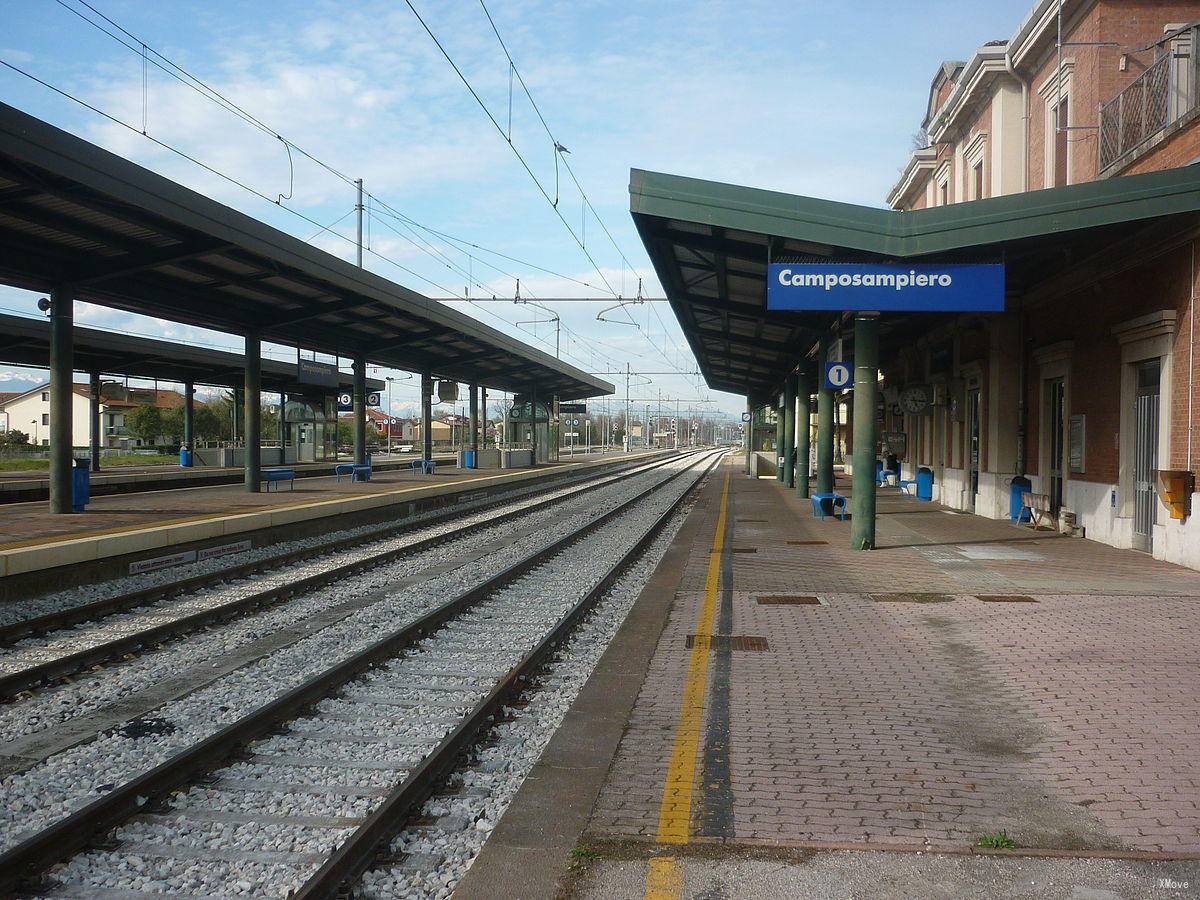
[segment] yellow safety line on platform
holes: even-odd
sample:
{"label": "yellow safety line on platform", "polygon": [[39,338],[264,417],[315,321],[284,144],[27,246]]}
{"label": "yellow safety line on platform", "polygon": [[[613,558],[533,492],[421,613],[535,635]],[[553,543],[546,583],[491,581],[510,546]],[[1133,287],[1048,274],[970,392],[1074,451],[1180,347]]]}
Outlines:
{"label": "yellow safety line on platform", "polygon": [[[731,475],[727,471],[723,485],[719,510],[707,568],[704,591],[697,619],[696,636],[689,658],[672,753],[667,770],[656,837],[659,844],[687,844],[690,834],[690,819],[707,685],[711,638],[717,605]],[[645,900],[674,900],[682,895],[682,872],[673,856],[662,856],[651,859],[647,877]]]}

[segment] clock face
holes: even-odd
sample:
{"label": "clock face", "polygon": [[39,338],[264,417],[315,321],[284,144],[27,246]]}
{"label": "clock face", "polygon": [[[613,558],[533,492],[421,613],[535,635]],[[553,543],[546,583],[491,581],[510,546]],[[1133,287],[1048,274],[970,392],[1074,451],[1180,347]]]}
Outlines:
{"label": "clock face", "polygon": [[899,404],[904,411],[911,414],[917,414],[925,411],[930,403],[930,399],[928,387],[924,385],[915,385],[904,388],[900,393]]}

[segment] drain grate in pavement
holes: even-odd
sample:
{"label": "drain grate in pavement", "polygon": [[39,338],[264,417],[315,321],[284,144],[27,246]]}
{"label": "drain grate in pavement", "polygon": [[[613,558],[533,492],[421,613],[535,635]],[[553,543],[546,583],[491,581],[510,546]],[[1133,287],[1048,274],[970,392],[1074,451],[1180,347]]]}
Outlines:
{"label": "drain grate in pavement", "polygon": [[705,635],[689,634],[686,639],[686,648],[691,649],[696,648],[723,651],[765,651],[769,649],[766,638],[756,636],[734,635]]}
{"label": "drain grate in pavement", "polygon": [[954,600],[953,596],[940,593],[889,593],[885,594],[871,594],[871,599],[875,602],[916,603],[933,603],[950,602]]}
{"label": "drain grate in pavement", "polygon": [[743,518],[739,517],[738,520],[739,522],[748,523],[765,523],[768,521],[766,519],[754,518]]}
{"label": "drain grate in pavement", "polygon": [[1035,603],[1039,601],[1027,595],[976,595],[976,599],[985,602],[1012,603]]}
{"label": "drain grate in pavement", "polygon": [[759,605],[821,605],[819,600],[816,596],[810,595],[769,595],[765,596],[759,596],[756,598]]}
{"label": "drain grate in pavement", "polygon": [[798,546],[823,545],[827,545],[829,541],[817,540],[789,540],[785,542],[789,545]]}
{"label": "drain grate in pavement", "polygon": [[757,548],[734,547],[736,548],[731,548],[731,552],[736,553],[757,553]]}

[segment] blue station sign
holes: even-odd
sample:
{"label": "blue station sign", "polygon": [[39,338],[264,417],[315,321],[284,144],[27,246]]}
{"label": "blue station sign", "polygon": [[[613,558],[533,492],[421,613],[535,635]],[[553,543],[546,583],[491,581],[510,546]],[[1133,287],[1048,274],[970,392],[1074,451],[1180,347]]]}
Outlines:
{"label": "blue station sign", "polygon": [[1000,312],[1005,308],[1005,272],[1003,264],[913,264],[907,265],[808,263],[772,263],[768,266],[767,310],[788,310],[914,312]]}

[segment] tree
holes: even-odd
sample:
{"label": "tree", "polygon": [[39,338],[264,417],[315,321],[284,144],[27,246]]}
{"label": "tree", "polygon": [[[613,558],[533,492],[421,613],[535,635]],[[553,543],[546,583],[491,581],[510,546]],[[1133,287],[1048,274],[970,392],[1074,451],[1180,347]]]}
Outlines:
{"label": "tree", "polygon": [[179,443],[183,440],[184,428],[184,411],[182,407],[175,407],[161,412],[161,435],[167,438],[171,444]]}
{"label": "tree", "polygon": [[163,431],[162,413],[157,407],[149,406],[143,406],[135,408],[125,415],[126,428],[131,435],[147,443],[152,444],[156,443]]}
{"label": "tree", "polygon": [[225,441],[230,439],[231,431],[231,424],[229,416],[221,411],[216,404],[211,404],[196,405],[194,413],[193,428],[193,437],[195,441]]}
{"label": "tree", "polygon": [[15,429],[2,432],[0,432],[0,450],[14,450],[23,448],[29,445],[29,437],[27,433]]}

